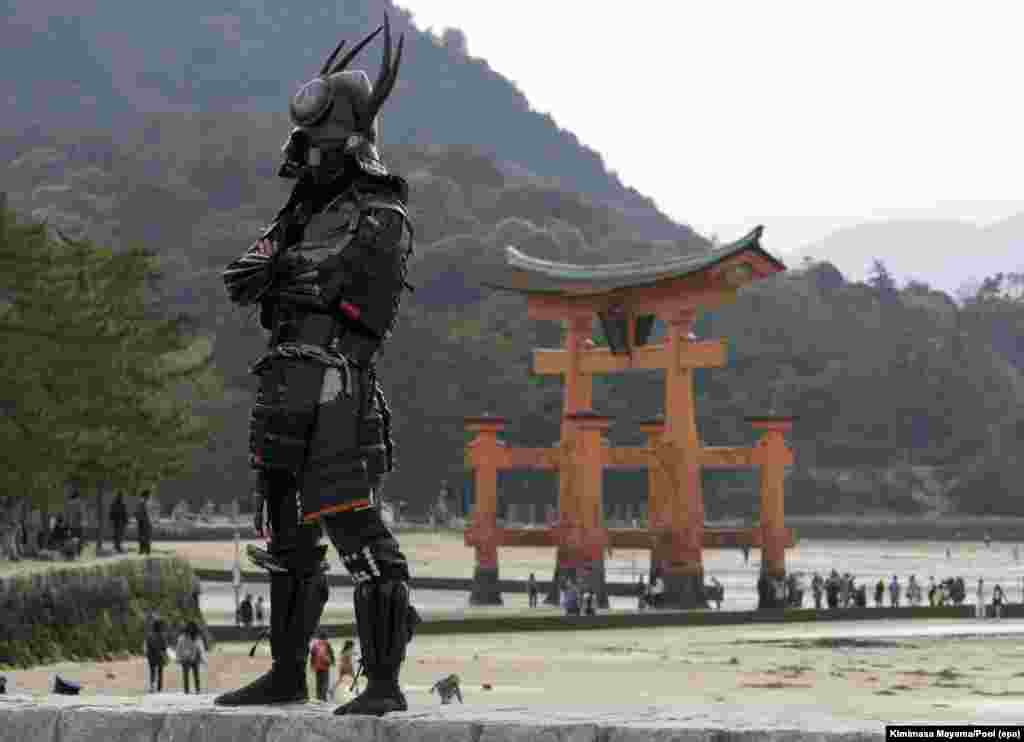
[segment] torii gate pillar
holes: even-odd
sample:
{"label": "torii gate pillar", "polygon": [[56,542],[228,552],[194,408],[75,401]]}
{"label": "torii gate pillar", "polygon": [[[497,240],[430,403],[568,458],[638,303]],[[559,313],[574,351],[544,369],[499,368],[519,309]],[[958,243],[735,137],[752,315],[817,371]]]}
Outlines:
{"label": "torii gate pillar", "polygon": [[471,523],[465,534],[465,543],[476,548],[476,563],[469,601],[471,605],[502,605],[503,601],[499,587],[498,548],[500,540],[497,524],[497,473],[502,457],[502,448],[496,436],[505,428],[505,418],[486,415],[467,419],[467,429],[476,434],[468,452],[468,457],[476,471],[477,488]]}
{"label": "torii gate pillar", "polygon": [[[785,550],[788,540],[788,534],[784,526],[784,492],[785,468],[793,464],[794,457],[790,448],[786,445],[785,436],[792,428],[793,418],[789,416],[761,416],[747,418],[748,423],[755,429],[762,431],[762,436],[756,445],[752,458],[760,467],[760,524],[762,544],[761,579],[766,579],[773,585],[785,577]],[[766,608],[779,607],[772,591],[766,591],[760,595],[759,607]]]}

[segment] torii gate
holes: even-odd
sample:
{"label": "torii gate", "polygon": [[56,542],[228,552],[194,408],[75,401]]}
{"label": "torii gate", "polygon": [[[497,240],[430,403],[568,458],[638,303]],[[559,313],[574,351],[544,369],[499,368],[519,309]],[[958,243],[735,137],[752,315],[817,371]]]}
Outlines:
{"label": "torii gate", "polygon": [[[470,601],[476,604],[500,604],[497,550],[499,546],[557,546],[556,575],[588,570],[595,579],[602,604],[607,605],[604,584],[604,551],[609,547],[652,549],[652,564],[660,568],[665,584],[664,605],[679,608],[704,606],[702,547],[762,547],[762,572],[771,579],[785,576],[785,547],[794,545],[794,534],[784,526],[784,472],[794,459],[784,439],[793,419],[779,416],[748,417],[748,422],[763,433],[755,447],[704,447],[697,437],[692,370],[726,365],[726,345],[720,340],[692,341],[691,329],[699,311],[732,302],[740,286],[785,270],[783,264],[760,247],[761,226],[739,241],[702,254],[660,262],[583,266],[537,260],[507,247],[508,271],[486,285],[527,294],[529,318],[562,321],[567,330],[563,348],[534,350],[534,373],[565,377],[565,397],[560,442],[551,448],[512,448],[497,440],[506,420],[490,416],[466,418],[467,429],[476,435],[467,448],[467,461],[475,469],[476,501],[464,543],[475,547],[477,563]],[[592,411],[592,374],[621,372],[631,369],[665,370],[665,417],[640,424],[649,442],[643,447],[610,447],[603,437],[612,420]],[[497,528],[497,471],[518,468],[556,469],[559,473],[559,522],[549,529]],[[761,516],[759,526],[747,529],[705,529],[700,467],[725,468],[754,466],[761,469]],[[647,467],[649,525],[644,529],[608,529],[603,524],[602,469],[608,467]],[[602,319],[610,347],[594,347],[590,340],[595,314]],[[667,339],[655,345],[646,343],[656,316],[667,323]]]}

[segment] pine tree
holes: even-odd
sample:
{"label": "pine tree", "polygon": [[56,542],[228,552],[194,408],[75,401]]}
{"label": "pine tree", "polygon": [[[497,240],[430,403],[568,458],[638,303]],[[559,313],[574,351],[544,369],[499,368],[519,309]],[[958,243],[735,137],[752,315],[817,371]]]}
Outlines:
{"label": "pine tree", "polygon": [[151,289],[159,279],[156,257],[139,248],[116,253],[83,240],[53,239],[41,225],[16,225],[7,214],[0,224],[0,290],[6,302],[0,309],[0,335],[6,350],[0,366],[4,386],[0,441],[14,464],[0,475],[0,483],[41,503],[52,500],[60,482],[71,479],[98,490],[100,540],[105,520],[102,493],[105,485],[133,493],[185,470],[195,449],[208,443],[211,429],[194,408],[219,390],[219,380],[212,364],[212,345],[207,338],[193,336],[187,318],[171,317],[153,301]]}

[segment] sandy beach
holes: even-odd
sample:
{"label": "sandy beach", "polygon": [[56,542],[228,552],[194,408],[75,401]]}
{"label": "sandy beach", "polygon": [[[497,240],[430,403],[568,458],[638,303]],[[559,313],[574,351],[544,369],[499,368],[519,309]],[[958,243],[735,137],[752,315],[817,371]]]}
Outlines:
{"label": "sandy beach", "polygon": [[[936,621],[837,622],[825,625],[757,625],[676,629],[650,629],[473,636],[421,636],[413,641],[403,680],[412,709],[436,706],[439,699],[428,690],[440,678],[452,672],[460,675],[465,703],[543,708],[586,707],[668,707],[682,709],[712,705],[759,705],[812,710],[845,719],[962,721],[976,717],[978,708],[1005,715],[1024,708],[1024,651],[1018,645],[1024,621]],[[68,663],[8,673],[10,693],[46,694],[57,672],[84,684],[85,695],[133,696],[144,690],[144,660],[134,658],[102,663]],[[215,648],[203,673],[204,692],[226,690],[256,677],[270,665],[266,644],[250,659],[250,645],[226,644]],[[180,669],[173,665],[166,670],[166,692],[181,693]],[[333,701],[343,702],[350,694],[342,687]]]}

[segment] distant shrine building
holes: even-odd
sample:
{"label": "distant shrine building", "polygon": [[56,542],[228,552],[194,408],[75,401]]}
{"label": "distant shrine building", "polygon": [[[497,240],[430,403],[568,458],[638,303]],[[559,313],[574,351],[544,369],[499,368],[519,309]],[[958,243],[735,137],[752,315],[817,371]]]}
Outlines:
{"label": "distant shrine building", "polygon": [[[652,568],[663,578],[665,608],[705,607],[702,549],[751,546],[762,549],[762,576],[775,581],[785,576],[785,549],[794,544],[794,534],[784,525],[784,477],[794,458],[785,438],[793,423],[791,417],[768,415],[746,418],[762,435],[753,447],[705,447],[698,439],[692,378],[694,369],[726,366],[726,344],[720,340],[694,340],[691,330],[700,311],[730,303],[742,286],[785,270],[783,263],[760,247],[761,226],[740,240],[702,254],[659,261],[585,266],[534,259],[509,246],[504,271],[484,285],[526,295],[530,319],[561,321],[565,330],[563,348],[534,350],[534,373],[562,376],[565,390],[559,442],[549,448],[517,448],[498,439],[506,420],[490,415],[466,418],[466,427],[474,436],[467,449],[467,461],[474,471],[475,501],[464,542],[475,548],[476,563],[471,603],[500,604],[498,547],[556,546],[556,576],[569,575],[589,581],[606,607],[604,557],[607,548],[650,549]],[[665,372],[664,414],[639,424],[648,444],[638,447],[611,447],[604,437],[613,420],[592,409],[592,375],[622,372],[632,369],[656,369]],[[559,482],[557,520],[550,528],[502,528],[497,525],[498,471],[514,469],[556,470]],[[706,529],[701,468],[758,468],[760,472],[760,520],[753,528]],[[643,468],[648,474],[648,524],[643,529],[613,529],[605,525],[601,483],[605,468]],[[591,337],[595,316],[601,321],[609,347],[594,347]],[[658,343],[649,343],[656,318],[666,325],[666,338]],[[760,605],[775,605],[768,590]]]}

